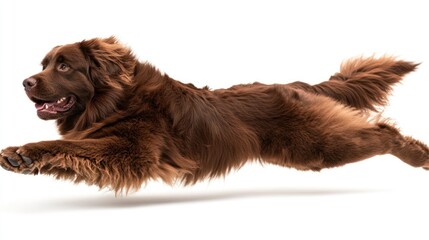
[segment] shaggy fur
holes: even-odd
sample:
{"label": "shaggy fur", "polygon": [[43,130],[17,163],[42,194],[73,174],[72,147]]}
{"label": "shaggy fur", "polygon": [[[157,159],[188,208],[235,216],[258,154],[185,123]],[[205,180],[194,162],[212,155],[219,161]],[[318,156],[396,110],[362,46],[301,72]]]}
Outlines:
{"label": "shaggy fur", "polygon": [[48,174],[60,178],[110,188],[117,192],[137,189],[149,179],[161,179],[170,184],[178,180],[190,185],[201,179],[221,176],[251,160],[305,170],[317,170],[344,165],[382,154],[392,154],[414,167],[429,167],[429,150],[426,145],[409,137],[402,136],[396,128],[386,123],[369,121],[366,113],[384,105],[393,85],[401,81],[402,77],[416,68],[417,64],[398,60],[391,57],[352,59],[342,64],[340,72],[332,76],[329,80],[313,86],[302,82],[286,84],[267,85],[259,83],[234,86],[228,89],[211,90],[181,83],[160,72],[148,63],[140,63],[129,50],[112,37],[105,39],[98,38],[56,47],[42,61],[43,71],[27,79],[23,83],[27,95],[35,104],[39,118],[46,119],[56,119],[62,140],[31,143],[18,147],[8,147],[1,152],[0,165],[7,170],[28,174]]}

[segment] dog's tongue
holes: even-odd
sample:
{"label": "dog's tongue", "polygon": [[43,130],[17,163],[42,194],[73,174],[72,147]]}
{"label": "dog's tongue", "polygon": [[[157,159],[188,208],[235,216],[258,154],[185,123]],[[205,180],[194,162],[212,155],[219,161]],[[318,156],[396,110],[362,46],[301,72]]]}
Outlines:
{"label": "dog's tongue", "polygon": [[44,103],[42,104],[36,104],[35,106],[38,112],[39,111],[54,113],[57,113],[57,110],[55,108],[55,103]]}

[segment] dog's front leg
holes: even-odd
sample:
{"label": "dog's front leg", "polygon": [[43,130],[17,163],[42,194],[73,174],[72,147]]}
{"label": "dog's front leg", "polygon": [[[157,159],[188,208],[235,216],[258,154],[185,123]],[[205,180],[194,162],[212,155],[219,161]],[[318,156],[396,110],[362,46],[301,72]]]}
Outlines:
{"label": "dog's front leg", "polygon": [[93,165],[92,163],[97,162],[97,158],[101,157],[99,153],[103,151],[99,143],[84,140],[78,141],[68,141],[58,140],[56,141],[44,141],[35,143],[31,143],[18,147],[9,147],[1,151],[1,156],[0,165],[7,170],[8,170],[18,173],[30,174],[32,173],[36,174],[40,172],[48,172],[57,169],[72,170],[79,171],[75,165],[80,161],[86,161],[88,166]]}
{"label": "dog's front leg", "polygon": [[135,153],[132,148],[127,148],[125,144],[117,144],[123,140],[112,137],[107,139],[68,140],[46,141],[31,143],[18,147],[10,147],[1,151],[0,164],[4,169],[18,173],[29,174],[47,174],[63,179],[69,179],[76,182],[84,181],[88,184],[103,187],[110,187],[117,191],[124,189],[134,188],[143,178],[144,167],[140,165]]}

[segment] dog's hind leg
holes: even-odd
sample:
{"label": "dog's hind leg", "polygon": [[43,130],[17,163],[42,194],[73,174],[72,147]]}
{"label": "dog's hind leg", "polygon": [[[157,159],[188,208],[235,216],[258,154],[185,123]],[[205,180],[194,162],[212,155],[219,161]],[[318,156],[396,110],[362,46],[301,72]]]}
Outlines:
{"label": "dog's hind leg", "polygon": [[315,137],[315,140],[310,140],[311,144],[300,144],[300,146],[292,145],[282,149],[268,151],[263,154],[263,161],[279,165],[296,168],[302,170],[320,170],[324,168],[328,168],[337,167],[367,159],[377,155],[392,154],[411,166],[418,167],[429,168],[429,148],[424,144],[410,137],[405,137],[400,134],[398,130],[391,126],[384,124],[377,124],[370,128],[344,130],[340,132],[332,132],[324,136]]}
{"label": "dog's hind leg", "polygon": [[344,136],[337,136],[333,135],[332,138],[327,140],[326,146],[322,148],[322,154],[323,158],[321,162],[321,168],[341,166],[342,165],[359,161],[378,155],[385,154],[392,154],[411,166],[418,167],[429,167],[429,148],[424,144],[410,137],[402,136],[398,130],[393,127],[383,123],[378,123],[373,128],[363,129],[346,132],[345,131]]}
{"label": "dog's hind leg", "polygon": [[285,123],[276,126],[272,132],[262,140],[261,154],[263,161],[289,167],[305,170],[319,170],[323,168],[336,167],[366,159],[377,155],[392,154],[411,166],[418,167],[429,167],[429,148],[424,144],[410,137],[405,137],[394,127],[382,122],[376,123],[370,123],[366,117],[361,115],[356,111],[320,97],[306,98],[303,94],[301,101],[306,103],[305,107],[295,109],[295,115],[286,119]]}

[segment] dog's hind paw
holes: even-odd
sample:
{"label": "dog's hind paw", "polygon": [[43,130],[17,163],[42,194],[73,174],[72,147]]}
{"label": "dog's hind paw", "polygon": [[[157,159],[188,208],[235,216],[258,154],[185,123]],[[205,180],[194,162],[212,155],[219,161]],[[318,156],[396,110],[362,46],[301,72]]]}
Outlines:
{"label": "dog's hind paw", "polygon": [[401,141],[397,147],[392,150],[392,154],[396,156],[406,163],[412,166],[416,167],[429,168],[429,148],[423,143],[410,137],[402,137]]}

